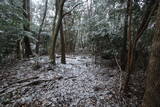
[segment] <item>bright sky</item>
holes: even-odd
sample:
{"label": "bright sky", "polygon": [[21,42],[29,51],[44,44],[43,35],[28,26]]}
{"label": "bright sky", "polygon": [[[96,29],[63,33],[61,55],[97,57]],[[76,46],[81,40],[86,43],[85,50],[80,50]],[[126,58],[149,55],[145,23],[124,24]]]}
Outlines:
{"label": "bright sky", "polygon": [[32,2],[36,3],[41,2],[43,1],[41,0],[32,0]]}

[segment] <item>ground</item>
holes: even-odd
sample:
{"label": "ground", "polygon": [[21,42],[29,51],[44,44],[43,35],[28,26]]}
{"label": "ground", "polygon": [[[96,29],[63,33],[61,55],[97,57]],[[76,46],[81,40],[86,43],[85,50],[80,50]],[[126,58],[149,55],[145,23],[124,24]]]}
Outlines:
{"label": "ground", "polygon": [[[72,55],[68,55],[66,59],[67,64],[60,64],[60,57],[57,57],[57,65],[51,65],[47,56],[44,56],[36,58],[32,58],[28,60],[19,61],[18,63],[13,65],[12,67],[8,67],[1,69],[0,74],[0,106],[9,107],[125,107],[128,105],[120,98],[119,93],[120,82],[119,77],[119,71],[115,68],[104,65],[108,62],[101,64],[95,64],[94,57],[87,55],[80,56]],[[138,105],[134,98],[138,98],[134,95],[130,105],[134,105],[132,106],[135,107]]]}

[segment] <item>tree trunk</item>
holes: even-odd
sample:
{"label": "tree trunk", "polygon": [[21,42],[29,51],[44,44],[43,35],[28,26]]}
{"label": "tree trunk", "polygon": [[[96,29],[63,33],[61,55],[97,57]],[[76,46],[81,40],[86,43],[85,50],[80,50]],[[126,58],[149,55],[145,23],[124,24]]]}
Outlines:
{"label": "tree trunk", "polygon": [[[30,19],[30,0],[23,0],[23,9],[26,11],[22,14],[24,14],[24,16],[28,21],[28,23],[23,25],[25,31],[30,31],[30,23],[29,25]],[[30,55],[32,55],[31,47],[30,46],[30,42],[28,36],[25,35],[24,37],[25,51],[25,57],[29,58]]]}
{"label": "tree trunk", "polygon": [[31,48],[28,36],[25,36],[23,40],[24,42],[25,54],[24,56],[28,58],[31,56],[29,55],[33,55],[32,54]]}
{"label": "tree trunk", "polygon": [[61,62],[62,64],[66,64],[65,50],[65,41],[63,29],[63,23],[61,23],[60,31],[61,41]]}
{"label": "tree trunk", "polygon": [[30,19],[30,0],[23,0],[23,8],[25,12],[23,13],[24,17],[29,21],[27,23],[23,25],[25,31],[30,31],[30,23],[29,25]]}
{"label": "tree trunk", "polygon": [[21,51],[20,47],[21,49],[20,45],[21,47],[20,42],[21,40],[20,39],[16,41],[16,54],[18,59],[19,59],[23,58],[21,56]]}
{"label": "tree trunk", "polygon": [[[135,36],[135,38],[133,41],[131,35],[131,31],[127,32],[129,33],[128,34],[129,47],[128,52],[127,67],[127,75],[124,87],[124,91],[127,92],[128,88],[129,88],[128,85],[131,73],[135,70],[134,65],[135,67],[135,55],[137,43],[138,41],[141,37],[144,32],[147,28],[152,16],[156,10],[158,5],[155,0],[151,0],[145,13],[142,20],[142,23],[141,23],[139,28]],[[131,30],[130,27],[129,25],[129,31],[130,30]],[[132,24],[129,22],[130,24],[128,25]],[[131,14],[130,12],[129,14]],[[130,20],[131,22],[131,19]]]}
{"label": "tree trunk", "polygon": [[159,2],[159,7],[157,16],[155,32],[154,39],[153,39],[151,54],[149,64],[147,78],[147,84],[144,96],[144,100],[142,106],[143,107],[160,107],[160,4]]}
{"label": "tree trunk", "polygon": [[63,8],[65,0],[60,0],[58,4],[58,11],[57,20],[55,24],[54,31],[53,29],[52,35],[53,41],[51,49],[50,57],[52,64],[55,64],[55,53],[56,43],[58,35],[58,34],[61,24],[63,16],[62,13],[63,15]]}
{"label": "tree trunk", "polygon": [[123,46],[121,52],[121,57],[120,62],[121,60],[121,66],[122,70],[125,70],[127,63],[127,32],[128,24],[128,20],[129,6],[129,2],[127,2],[127,8],[125,16],[124,23],[125,24],[124,27],[123,42]]}
{"label": "tree trunk", "polygon": [[128,0],[129,8],[129,18],[128,33],[128,38],[129,44],[128,48],[129,46],[128,52],[128,56],[127,61],[128,59],[127,64],[127,73],[128,71],[126,79],[124,86],[124,91],[127,92],[128,88],[128,84],[130,77],[130,76],[132,69],[132,33],[131,29],[132,19],[132,1],[130,0]]}
{"label": "tree trunk", "polygon": [[43,17],[42,22],[39,29],[37,37],[38,41],[36,44],[36,53],[39,54],[39,50],[40,40],[40,34],[42,30],[43,25],[46,17],[48,4],[48,0],[46,0],[45,4],[45,8]]}

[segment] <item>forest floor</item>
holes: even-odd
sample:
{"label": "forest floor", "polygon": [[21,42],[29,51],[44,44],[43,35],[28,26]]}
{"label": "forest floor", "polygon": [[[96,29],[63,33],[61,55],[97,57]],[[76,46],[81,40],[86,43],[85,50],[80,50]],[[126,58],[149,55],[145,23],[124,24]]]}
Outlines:
{"label": "forest floor", "polygon": [[116,68],[110,67],[104,64],[108,64],[107,60],[102,64],[94,64],[94,58],[88,55],[79,56],[73,55],[68,55],[66,59],[67,64],[60,64],[60,57],[57,58],[57,63],[55,66],[51,65],[47,56],[42,56],[38,58],[32,58],[28,60],[19,61],[19,62],[10,67],[6,67],[0,70],[0,107],[41,107],[125,107],[132,104],[132,107],[136,107],[139,104],[137,95],[131,93],[130,103],[126,104],[124,99],[123,101],[118,94],[120,81],[119,78],[120,74]]}

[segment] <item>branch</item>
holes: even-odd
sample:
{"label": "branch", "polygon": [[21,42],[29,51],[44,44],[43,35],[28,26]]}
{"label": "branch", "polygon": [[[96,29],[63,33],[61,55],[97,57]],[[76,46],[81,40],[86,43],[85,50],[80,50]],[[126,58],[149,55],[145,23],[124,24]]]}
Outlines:
{"label": "branch", "polygon": [[[146,29],[148,27],[149,23],[150,22],[151,18],[154,14],[155,11],[155,12],[158,6],[158,4],[157,3],[154,3],[154,4],[150,4],[150,6],[148,8],[145,14],[144,14],[143,20],[137,32],[137,35],[134,42],[134,45],[136,45],[137,44],[137,42],[140,38]],[[135,47],[136,47],[136,46]]]}
{"label": "branch", "polygon": [[46,17],[48,5],[48,0],[46,0],[45,4],[45,8],[42,20],[42,22],[39,29],[38,33],[38,37],[39,36],[42,30],[43,25]]}
{"label": "branch", "polygon": [[83,3],[79,3],[77,4],[74,6],[73,6],[71,10],[65,13],[64,13],[62,17],[64,17],[72,12],[75,8],[81,4]]}

